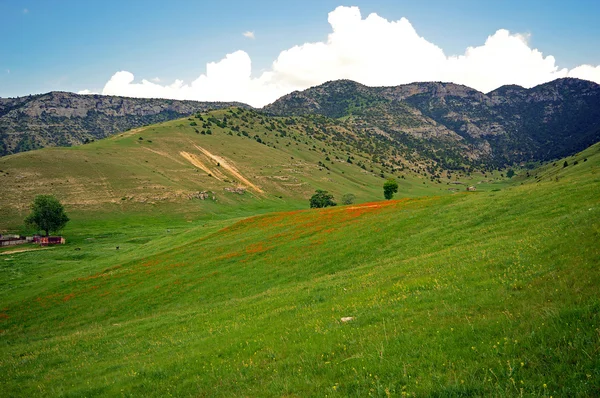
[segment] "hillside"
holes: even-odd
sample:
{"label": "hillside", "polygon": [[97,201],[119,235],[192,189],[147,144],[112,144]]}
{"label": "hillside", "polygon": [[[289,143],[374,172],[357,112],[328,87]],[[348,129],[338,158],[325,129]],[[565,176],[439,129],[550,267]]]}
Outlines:
{"label": "hillside", "polygon": [[[598,144],[577,155],[534,170],[519,171],[509,187],[499,184],[491,191],[384,201],[317,210],[279,212],[240,219],[213,219],[209,213],[182,220],[171,212],[152,211],[153,223],[136,224],[130,211],[119,220],[110,215],[74,219],[67,230],[69,244],[51,249],[0,255],[0,382],[6,395],[67,396],[464,396],[597,396],[600,391],[599,285],[600,281],[600,202],[600,148]],[[136,133],[81,147],[32,152],[60,154],[98,152],[104,157],[118,155],[111,144],[132,156],[138,150],[148,153],[149,169],[158,158],[167,163],[168,156],[151,157],[150,145],[168,140],[174,126],[165,135],[158,126],[143,132],[143,143]],[[160,172],[186,179],[187,168],[173,160]],[[214,136],[191,141],[213,153],[221,146],[207,141]],[[193,144],[178,149],[201,156]],[[268,178],[252,180],[266,191]],[[245,148],[252,140],[232,135]],[[261,143],[263,157],[275,150]],[[185,165],[184,156],[173,157]]]}
{"label": "hillside", "polygon": [[[353,136],[363,141],[363,150],[370,146],[377,158],[402,159],[428,165],[432,169],[464,171],[468,169],[489,170],[520,164],[532,164],[571,155],[600,140],[600,85],[577,79],[560,79],[530,89],[514,86],[505,86],[486,94],[464,86],[450,83],[428,82],[389,87],[368,87],[349,80],[340,80],[286,95],[260,110],[267,115],[285,117],[311,117],[320,125],[320,115],[334,120]],[[218,103],[81,95],[54,92],[42,95],[11,99],[0,99],[0,156],[50,146],[71,146],[89,142],[134,128],[188,116],[197,112],[234,106],[250,109],[244,104]]]}
{"label": "hillside", "polygon": [[196,112],[233,106],[249,107],[243,104],[210,102],[184,101],[157,99],[145,99],[95,95],[81,95],[63,92],[52,92],[46,94],[16,98],[0,98],[0,156],[51,146],[72,146],[99,139],[133,128],[179,118]]}
{"label": "hillside", "polygon": [[530,89],[514,86],[505,86],[486,94],[467,87],[450,83],[416,83],[394,87],[369,87],[345,80],[331,82],[299,92],[290,93],[263,109],[271,115],[293,115],[320,114],[334,118],[342,118],[353,125],[357,132],[374,132],[389,137],[397,147],[409,147],[433,159],[446,168],[469,164],[486,168],[549,160],[571,155],[600,140],[600,84],[576,79],[559,79]]}
{"label": "hillside", "polygon": [[400,183],[402,196],[441,195],[464,190],[467,185],[477,185],[481,190],[502,179],[501,172],[446,172],[431,162],[419,162],[413,157],[405,158],[377,136],[358,136],[338,121],[321,117],[267,117],[252,110],[230,108],[196,115],[191,117],[136,129],[110,138],[71,148],[47,148],[0,158],[0,180],[3,190],[0,200],[0,231],[18,228],[28,211],[29,204],[37,194],[54,194],[72,211],[101,213],[110,209],[117,214],[154,211],[158,208],[178,209],[182,214],[198,214],[209,210],[222,212],[241,206],[261,206],[265,208],[306,208],[309,198],[317,188],[331,191],[339,201],[346,192],[354,194],[358,203],[381,198],[384,178],[396,178]]}

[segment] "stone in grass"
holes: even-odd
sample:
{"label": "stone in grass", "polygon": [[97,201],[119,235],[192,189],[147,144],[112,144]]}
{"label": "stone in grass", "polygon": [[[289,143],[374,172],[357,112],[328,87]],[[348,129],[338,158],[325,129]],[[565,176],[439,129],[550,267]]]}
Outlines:
{"label": "stone in grass", "polygon": [[349,322],[354,320],[354,317],[342,317],[340,321],[344,323]]}

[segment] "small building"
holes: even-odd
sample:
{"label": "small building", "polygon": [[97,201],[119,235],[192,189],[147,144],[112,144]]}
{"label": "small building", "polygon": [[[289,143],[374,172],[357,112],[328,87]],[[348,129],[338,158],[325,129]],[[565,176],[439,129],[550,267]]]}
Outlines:
{"label": "small building", "polygon": [[470,186],[465,190],[470,191],[476,191],[476,187],[472,186]]}
{"label": "small building", "polygon": [[61,236],[50,236],[48,237],[41,237],[39,238],[39,242],[40,246],[47,246],[52,245],[65,244],[66,242],[65,238]]}
{"label": "small building", "polygon": [[2,235],[4,236],[0,236],[0,247],[13,246],[23,244],[28,242],[24,236],[14,235]]}

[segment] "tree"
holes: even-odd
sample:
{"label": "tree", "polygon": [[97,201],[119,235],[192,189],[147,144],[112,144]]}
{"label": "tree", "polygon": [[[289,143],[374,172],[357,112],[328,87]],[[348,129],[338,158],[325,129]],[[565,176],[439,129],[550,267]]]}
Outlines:
{"label": "tree", "polygon": [[510,179],[511,178],[515,175],[515,173],[513,169],[509,169],[507,173],[507,177]]}
{"label": "tree", "polygon": [[392,199],[393,195],[398,192],[398,183],[394,180],[396,179],[388,179],[384,184],[383,188],[384,192],[384,196],[386,200]]}
{"label": "tree", "polygon": [[310,208],[322,208],[330,206],[336,206],[337,204],[333,201],[334,197],[326,191],[322,190],[316,190],[316,192],[310,199]]}
{"label": "tree", "polygon": [[25,223],[36,226],[39,230],[43,230],[46,234],[47,237],[51,231],[57,231],[63,228],[69,220],[61,203],[53,195],[37,195],[31,205],[31,214],[25,219]]}
{"label": "tree", "polygon": [[354,194],[350,193],[349,193],[342,195],[342,204],[347,205],[353,204],[355,199],[356,198]]}

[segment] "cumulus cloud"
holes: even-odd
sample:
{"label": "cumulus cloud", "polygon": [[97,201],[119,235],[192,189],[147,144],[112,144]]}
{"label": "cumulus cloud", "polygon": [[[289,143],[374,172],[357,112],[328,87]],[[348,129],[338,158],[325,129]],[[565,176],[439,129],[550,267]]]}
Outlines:
{"label": "cumulus cloud", "polygon": [[135,78],[133,74],[127,71],[120,71],[114,74],[104,87],[101,94],[108,95],[117,95],[133,97],[151,97],[177,99],[187,99],[203,101],[239,101],[258,106],[265,104],[285,93],[285,89],[281,88],[269,81],[268,72],[259,78],[251,78],[251,61],[249,55],[242,50],[228,55],[222,61],[207,63],[206,73],[201,75],[189,84],[184,84],[183,80],[175,80],[171,85],[161,85],[144,79],[139,82],[134,82]]}
{"label": "cumulus cloud", "polygon": [[[136,82],[132,73],[125,71],[116,72],[104,87],[102,94],[148,97],[221,101],[240,101],[256,106],[262,106],[293,90],[300,90],[331,80],[346,78],[371,86],[395,85],[421,81],[444,81],[462,84],[487,92],[505,84],[518,84],[527,88],[562,77],[576,77],[600,83],[600,66],[582,65],[570,70],[558,67],[554,57],[530,47],[527,36],[502,29],[489,36],[482,44],[468,48],[462,55],[446,55],[442,49],[419,35],[406,17],[396,21],[389,21],[374,13],[363,18],[358,7],[341,7],[329,13],[328,21],[332,29],[326,41],[302,44],[281,52],[270,69],[253,78],[250,56],[242,50],[227,55],[220,61],[206,64],[206,72],[189,84],[177,79],[169,86],[146,80]],[[254,37],[253,32],[245,32],[243,36]]]}
{"label": "cumulus cloud", "polygon": [[86,95],[92,95],[99,94],[98,92],[94,92],[90,90],[86,89],[84,90],[78,91],[77,94]]}
{"label": "cumulus cloud", "polygon": [[247,31],[243,33],[243,36],[250,39],[255,39],[255,35],[253,31]]}
{"label": "cumulus cloud", "polygon": [[572,69],[568,73],[568,77],[578,78],[581,79],[588,80],[600,83],[600,65],[595,67],[590,65],[582,65]]}

